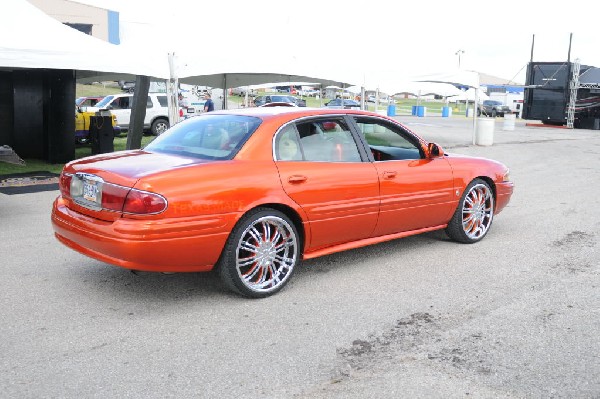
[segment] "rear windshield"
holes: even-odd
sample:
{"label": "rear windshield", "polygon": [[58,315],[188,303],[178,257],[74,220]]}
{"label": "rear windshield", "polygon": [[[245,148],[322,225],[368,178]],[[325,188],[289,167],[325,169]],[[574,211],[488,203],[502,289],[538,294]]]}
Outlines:
{"label": "rear windshield", "polygon": [[114,96],[110,95],[105,97],[95,105],[97,106],[95,107],[102,108],[106,106],[113,100]]}
{"label": "rear windshield", "polygon": [[188,119],[174,126],[158,137],[144,149],[148,151],[180,155],[190,157],[209,160],[227,160],[232,159],[246,141],[262,122],[260,118],[235,115],[212,115],[208,114]]}
{"label": "rear windshield", "polygon": [[294,102],[294,99],[292,98],[294,97],[273,95],[271,98],[272,102]]}

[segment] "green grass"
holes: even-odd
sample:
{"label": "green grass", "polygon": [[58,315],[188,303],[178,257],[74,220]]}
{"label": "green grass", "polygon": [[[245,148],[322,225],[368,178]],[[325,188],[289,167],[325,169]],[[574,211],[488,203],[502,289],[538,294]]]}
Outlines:
{"label": "green grass", "polygon": [[8,175],[17,173],[21,173],[42,171],[46,171],[54,173],[60,173],[64,165],[62,164],[50,164],[46,162],[41,160],[31,159],[26,159],[26,165],[17,165],[0,162],[0,176],[4,175]]}
{"label": "green grass", "polygon": [[[8,175],[16,173],[21,173],[42,171],[46,171],[59,174],[65,164],[51,164],[41,160],[33,159],[25,159],[27,165],[17,165],[0,162],[0,175]],[[86,157],[91,155],[91,145],[86,145],[84,146],[76,146],[75,153],[75,159]],[[114,147],[115,151],[125,150],[126,148],[127,137],[124,135],[114,138]],[[143,136],[142,141],[142,147],[146,146],[149,143],[156,137],[154,136]]]}
{"label": "green grass", "polygon": [[104,84],[94,84],[88,85],[80,84],[76,84],[76,97],[101,97],[112,94],[118,94],[123,92],[116,83],[108,82]]}

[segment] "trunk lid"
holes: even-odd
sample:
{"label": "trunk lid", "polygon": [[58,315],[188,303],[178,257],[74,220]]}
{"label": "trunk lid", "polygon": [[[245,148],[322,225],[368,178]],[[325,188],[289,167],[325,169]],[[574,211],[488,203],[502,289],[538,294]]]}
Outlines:
{"label": "trunk lid", "polygon": [[102,220],[113,221],[122,216],[122,212],[114,210],[107,210],[101,206],[102,200],[106,200],[111,195],[115,196],[127,193],[128,189],[133,188],[140,179],[172,169],[207,162],[207,161],[164,154],[152,153],[141,150],[134,150],[99,155],[72,162],[66,165],[63,173],[74,175],[71,179],[77,181],[79,185],[75,193],[71,192],[72,198],[68,200],[68,207],[80,213]]}

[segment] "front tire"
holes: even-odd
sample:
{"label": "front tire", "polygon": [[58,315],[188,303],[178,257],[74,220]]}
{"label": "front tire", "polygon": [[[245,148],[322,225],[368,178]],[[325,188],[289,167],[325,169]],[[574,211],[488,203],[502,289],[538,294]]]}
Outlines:
{"label": "front tire", "polygon": [[300,259],[301,250],[300,245],[301,241],[296,228],[291,220],[281,212],[268,208],[256,208],[242,217],[233,230],[227,241],[218,265],[219,273],[224,285],[232,291],[251,298],[263,298],[271,295],[282,289],[291,277]]}
{"label": "front tire", "polygon": [[488,183],[481,179],[474,179],[467,187],[451,220],[446,229],[446,232],[450,238],[456,241],[469,244],[477,242],[484,238],[492,224],[494,211],[494,197],[493,192]]}
{"label": "front tire", "polygon": [[151,131],[154,136],[158,136],[166,131],[169,127],[169,122],[165,119],[159,118],[154,121],[151,126]]}

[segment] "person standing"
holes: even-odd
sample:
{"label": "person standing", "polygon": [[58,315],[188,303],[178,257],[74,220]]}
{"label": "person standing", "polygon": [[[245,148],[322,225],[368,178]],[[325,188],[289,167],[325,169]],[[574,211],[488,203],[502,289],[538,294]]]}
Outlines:
{"label": "person standing", "polygon": [[205,93],[204,97],[206,101],[205,100],[204,110],[205,112],[209,112],[214,111],[214,103],[211,98],[211,96],[209,93]]}

